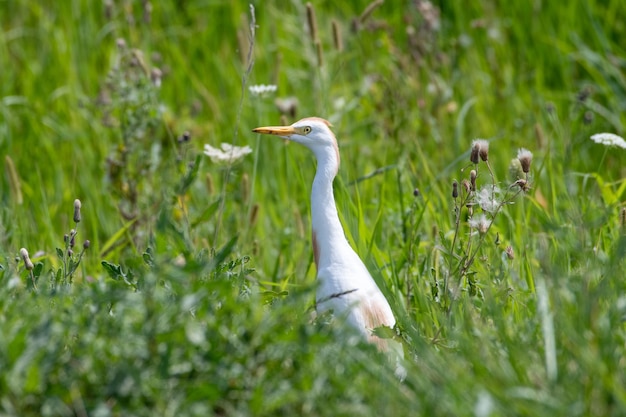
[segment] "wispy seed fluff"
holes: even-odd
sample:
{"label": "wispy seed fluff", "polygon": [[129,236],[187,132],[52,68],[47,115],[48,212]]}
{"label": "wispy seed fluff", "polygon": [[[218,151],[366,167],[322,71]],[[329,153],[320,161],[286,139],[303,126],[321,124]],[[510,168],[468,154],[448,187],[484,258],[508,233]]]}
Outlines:
{"label": "wispy seed fluff", "polygon": [[486,217],[484,213],[478,216],[473,218],[469,220],[469,225],[471,229],[475,229],[480,235],[484,235],[488,230],[491,224],[491,220]]}
{"label": "wispy seed fluff", "polygon": [[488,161],[489,142],[483,139],[475,139],[472,143],[470,158],[471,162],[478,165],[479,159],[483,161]]}
{"label": "wispy seed fluff", "polygon": [[524,173],[529,173],[532,160],[533,156],[531,152],[524,148],[522,148],[518,150],[518,152],[517,157],[520,162],[522,169]]}

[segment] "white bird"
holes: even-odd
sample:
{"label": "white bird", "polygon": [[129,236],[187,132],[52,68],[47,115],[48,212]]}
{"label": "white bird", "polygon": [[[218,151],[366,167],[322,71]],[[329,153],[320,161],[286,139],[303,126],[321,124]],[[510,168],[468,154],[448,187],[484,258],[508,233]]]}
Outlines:
{"label": "white bird", "polygon": [[[332,310],[336,316],[345,316],[347,321],[362,333],[367,340],[377,345],[380,350],[389,350],[389,339],[382,339],[373,334],[372,330],[381,326],[394,327],[396,321],[388,302],[371,276],[363,262],[347,241],[339,219],[333,192],[333,181],[338,172],[340,159],[337,141],[328,121],[317,117],[309,117],[298,121],[289,126],[272,126],[255,128],[252,132],[279,136],[307,147],[315,154],[317,161],[317,170],[312,186],[311,196],[312,242],[319,283],[316,295],[316,308],[319,313]],[[398,346],[393,346],[392,350],[398,351]]]}

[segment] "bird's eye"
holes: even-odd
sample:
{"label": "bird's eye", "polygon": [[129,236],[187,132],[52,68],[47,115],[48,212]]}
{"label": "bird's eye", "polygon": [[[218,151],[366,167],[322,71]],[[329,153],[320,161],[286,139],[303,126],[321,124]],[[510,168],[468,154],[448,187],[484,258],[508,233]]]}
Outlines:
{"label": "bird's eye", "polygon": [[304,126],[302,130],[305,135],[310,133],[312,129],[310,126]]}

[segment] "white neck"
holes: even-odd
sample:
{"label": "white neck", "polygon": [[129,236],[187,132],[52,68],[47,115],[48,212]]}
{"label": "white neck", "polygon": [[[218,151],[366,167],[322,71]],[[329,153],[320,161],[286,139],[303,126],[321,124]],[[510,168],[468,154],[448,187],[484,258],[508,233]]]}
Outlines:
{"label": "white neck", "polygon": [[317,171],[312,185],[311,200],[312,230],[316,241],[319,258],[317,268],[319,270],[333,263],[340,262],[347,252],[353,252],[345,237],[339,218],[333,193],[333,181],[337,173],[339,163],[336,152],[326,149],[314,150],[318,161]]}

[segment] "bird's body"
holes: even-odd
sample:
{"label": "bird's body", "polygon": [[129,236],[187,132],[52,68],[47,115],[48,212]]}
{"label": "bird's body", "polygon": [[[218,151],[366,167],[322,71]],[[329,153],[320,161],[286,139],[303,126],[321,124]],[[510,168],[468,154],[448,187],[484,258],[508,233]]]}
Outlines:
{"label": "bird's body", "polygon": [[394,327],[395,319],[389,304],[373,279],[362,261],[347,241],[339,219],[333,192],[333,181],[338,171],[340,159],[336,138],[330,129],[330,123],[323,119],[315,117],[300,120],[290,126],[257,127],[253,132],[276,135],[302,144],[314,152],[318,163],[311,193],[312,241],[319,285],[316,296],[316,306],[318,313],[332,310],[336,316],[344,316],[347,322],[360,331],[369,341],[374,343],[382,350],[387,350],[387,339],[381,339],[372,334],[372,330],[381,326]]}

